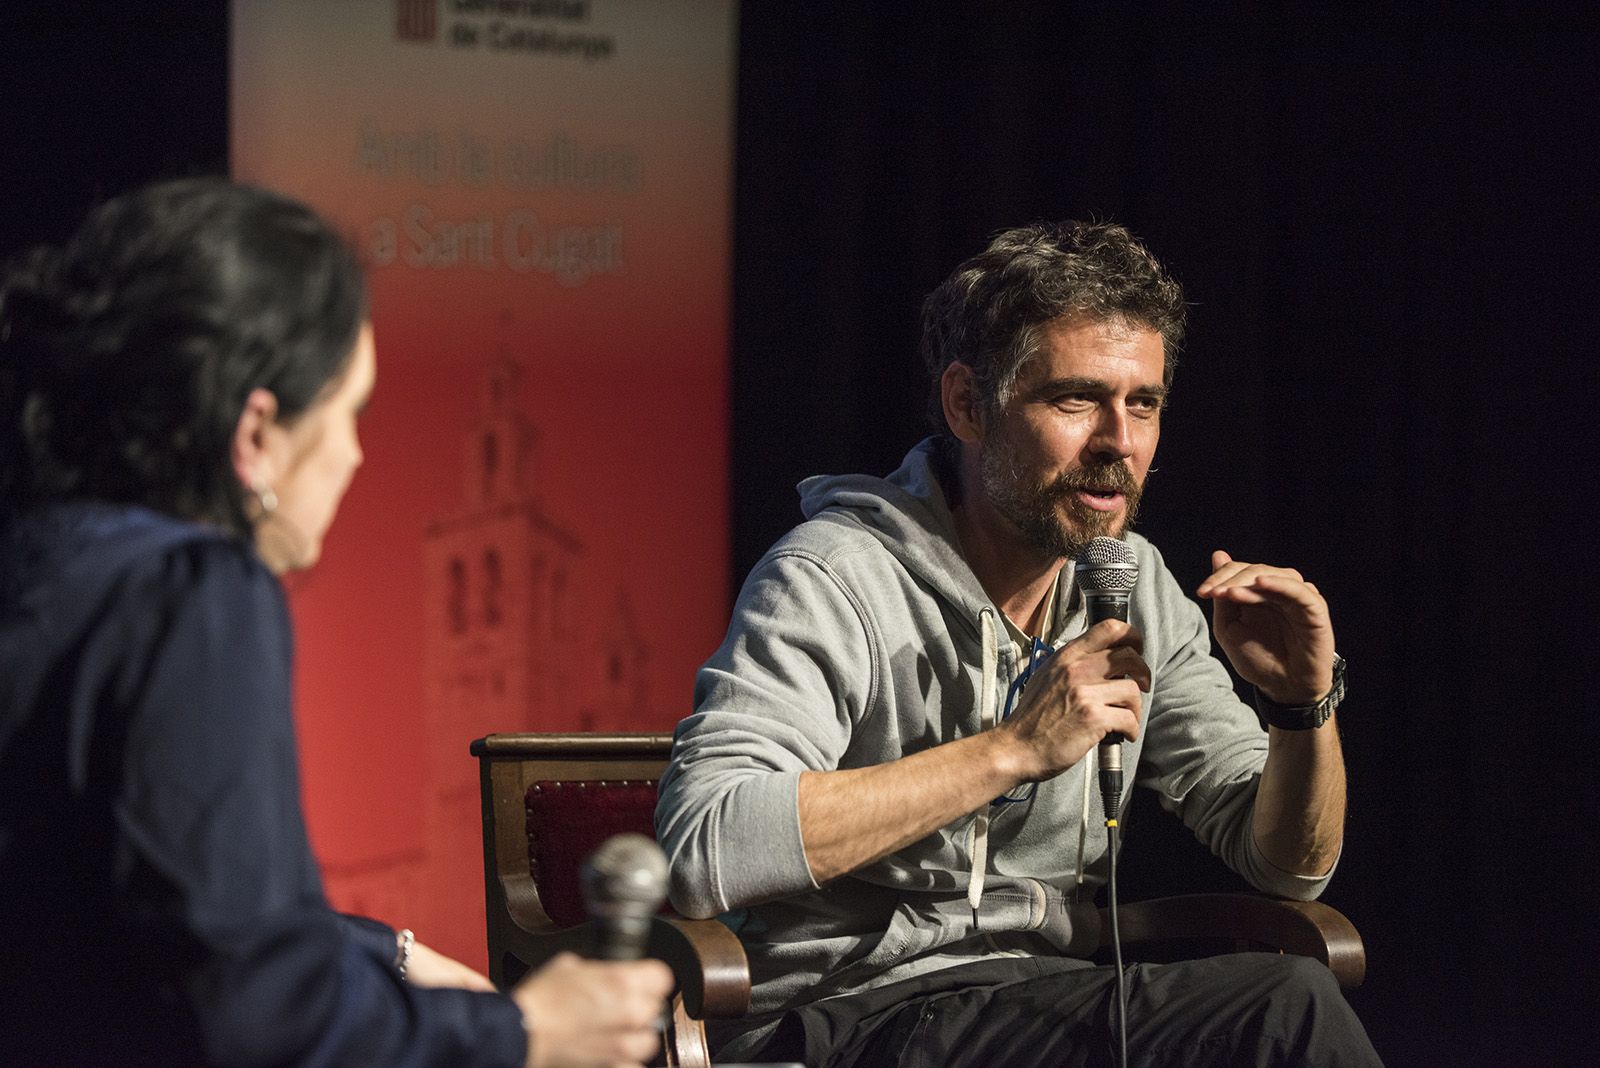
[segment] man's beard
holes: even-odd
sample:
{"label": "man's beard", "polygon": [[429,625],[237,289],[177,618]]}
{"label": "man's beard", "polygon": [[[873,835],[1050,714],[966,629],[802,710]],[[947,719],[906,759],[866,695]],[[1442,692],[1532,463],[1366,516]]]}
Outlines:
{"label": "man's beard", "polygon": [[[1076,468],[1042,484],[1029,472],[1022,469],[1009,442],[993,441],[980,457],[980,474],[983,491],[994,508],[1016,526],[1028,545],[1054,558],[1078,558],[1094,537],[1118,537],[1135,522],[1143,490],[1122,461]],[[1092,487],[1115,490],[1123,494],[1124,506],[1120,511],[1102,511],[1091,508],[1077,497],[1077,492]]]}

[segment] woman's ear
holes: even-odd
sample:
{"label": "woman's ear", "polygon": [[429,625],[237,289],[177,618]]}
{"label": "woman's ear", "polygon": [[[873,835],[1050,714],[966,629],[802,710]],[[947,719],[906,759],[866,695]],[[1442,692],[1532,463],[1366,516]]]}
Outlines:
{"label": "woman's ear", "polygon": [[975,443],[981,439],[983,430],[980,412],[980,405],[974,374],[969,366],[960,362],[953,362],[947,366],[940,379],[941,404],[947,424],[957,439],[966,443]]}
{"label": "woman's ear", "polygon": [[247,397],[233,436],[231,457],[236,474],[245,490],[256,490],[271,486],[279,475],[277,458],[272,447],[274,436],[282,431],[276,420],[278,408],[275,394],[263,388],[255,388]]}

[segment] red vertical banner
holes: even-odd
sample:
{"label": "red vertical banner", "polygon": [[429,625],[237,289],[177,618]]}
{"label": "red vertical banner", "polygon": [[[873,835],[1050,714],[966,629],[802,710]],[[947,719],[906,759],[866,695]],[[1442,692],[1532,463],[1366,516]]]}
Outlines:
{"label": "red vertical banner", "polygon": [[378,385],[361,429],[366,457],[314,570],[289,580],[298,641],[297,694],[306,810],[333,904],[414,928],[441,949],[480,965],[484,959],[479,808],[470,739],[492,731],[669,729],[688,708],[694,669],[719,641],[727,607],[727,344],[734,20],[731,0],[344,0],[234,0],[232,30],[232,164],[235,176],[303,198],[345,230],[367,264],[379,358]]}

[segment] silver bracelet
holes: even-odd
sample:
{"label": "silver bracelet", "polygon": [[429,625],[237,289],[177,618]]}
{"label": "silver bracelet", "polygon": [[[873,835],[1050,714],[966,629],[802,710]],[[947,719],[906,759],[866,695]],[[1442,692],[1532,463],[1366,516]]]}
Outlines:
{"label": "silver bracelet", "polygon": [[403,929],[396,933],[399,943],[395,964],[400,978],[402,982],[406,981],[410,958],[415,940],[414,932],[410,929]]}

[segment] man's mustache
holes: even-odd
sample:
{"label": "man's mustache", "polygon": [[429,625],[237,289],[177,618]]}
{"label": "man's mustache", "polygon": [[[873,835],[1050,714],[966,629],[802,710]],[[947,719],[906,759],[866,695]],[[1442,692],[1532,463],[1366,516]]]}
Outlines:
{"label": "man's mustache", "polygon": [[1046,489],[1046,494],[1053,499],[1067,497],[1079,491],[1092,488],[1112,490],[1123,494],[1131,499],[1139,494],[1140,488],[1124,462],[1119,462],[1090,466],[1062,473]]}

